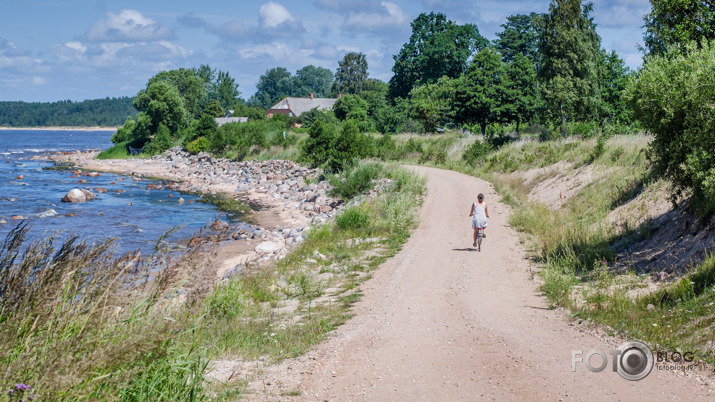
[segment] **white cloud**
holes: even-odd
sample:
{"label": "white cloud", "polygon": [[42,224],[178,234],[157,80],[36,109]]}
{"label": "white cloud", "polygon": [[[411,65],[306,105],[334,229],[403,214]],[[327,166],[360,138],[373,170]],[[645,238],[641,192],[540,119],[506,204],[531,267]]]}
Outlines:
{"label": "white cloud", "polygon": [[82,45],[82,43],[78,41],[74,41],[72,42],[68,42],[64,45],[67,47],[83,53],[87,50],[87,47]]}
{"label": "white cloud", "polygon": [[390,2],[381,2],[382,9],[381,12],[370,12],[350,13],[346,19],[345,24],[346,28],[359,31],[371,31],[377,28],[382,28],[405,24],[409,19],[408,15],[397,4]]}
{"label": "white cloud", "polygon": [[267,56],[276,61],[280,61],[288,59],[295,50],[296,49],[290,48],[285,44],[278,42],[273,42],[266,44],[259,44],[248,48],[240,49],[239,54],[246,59],[255,59],[263,56]]}
{"label": "white cloud", "polygon": [[128,42],[149,41],[174,38],[174,34],[166,25],[156,22],[152,19],[143,16],[139,11],[135,10],[124,9],[117,14],[110,12],[107,13],[107,18],[96,22],[91,26],[84,36],[87,41],[98,42]]}
{"label": "white cloud", "polygon": [[259,16],[258,27],[254,29],[250,29],[248,33],[242,38],[257,42],[268,42],[278,38],[287,39],[301,39],[305,30],[299,17],[292,14],[283,6],[275,2],[270,2],[262,5],[259,10]]}
{"label": "white cloud", "polygon": [[294,18],[288,10],[280,4],[272,2],[270,2],[261,6],[259,10],[260,19],[259,21],[261,28],[275,28],[286,22],[294,21]]}
{"label": "white cloud", "polygon": [[33,77],[32,82],[32,84],[36,86],[43,85],[47,82],[46,81],[44,78],[40,77]]}
{"label": "white cloud", "polygon": [[24,49],[18,47],[12,42],[6,40],[0,39],[0,68],[9,70],[13,70],[22,73],[27,73],[28,69],[36,68],[42,64],[41,60],[30,57],[30,52]]}

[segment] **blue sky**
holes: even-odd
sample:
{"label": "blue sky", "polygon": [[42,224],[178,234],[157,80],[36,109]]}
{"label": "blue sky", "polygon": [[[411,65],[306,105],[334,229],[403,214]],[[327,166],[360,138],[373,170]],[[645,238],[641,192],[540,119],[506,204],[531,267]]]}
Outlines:
{"label": "blue sky", "polygon": [[[44,101],[89,99],[118,96],[134,96],[154,74],[164,70],[207,64],[230,73],[237,80],[242,97],[249,98],[255,91],[255,85],[260,75],[270,68],[281,66],[293,72],[311,63],[335,71],[338,62],[347,51],[365,52],[371,77],[387,81],[391,77],[392,57],[410,37],[410,21],[422,12],[442,12],[457,23],[475,23],[485,37],[493,40],[510,14],[548,11],[549,1],[483,0],[348,0],[270,1],[102,0],[0,0],[0,100]],[[642,61],[636,45],[642,42],[642,17],[651,9],[648,0],[594,1],[594,18],[605,49],[617,51],[629,67],[637,68]]]}

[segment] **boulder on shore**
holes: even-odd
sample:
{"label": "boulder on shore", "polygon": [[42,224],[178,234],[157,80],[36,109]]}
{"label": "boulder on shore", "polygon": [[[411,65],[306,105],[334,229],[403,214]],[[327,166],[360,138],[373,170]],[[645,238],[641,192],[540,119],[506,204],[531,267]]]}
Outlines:
{"label": "boulder on shore", "polygon": [[[67,202],[71,203],[84,202],[88,201],[84,191],[79,189],[72,189],[60,200],[63,202]],[[88,190],[87,192],[91,194]]]}
{"label": "boulder on shore", "polygon": [[85,189],[81,189],[81,190],[85,197],[86,201],[91,201],[95,196],[95,194],[90,191]]}

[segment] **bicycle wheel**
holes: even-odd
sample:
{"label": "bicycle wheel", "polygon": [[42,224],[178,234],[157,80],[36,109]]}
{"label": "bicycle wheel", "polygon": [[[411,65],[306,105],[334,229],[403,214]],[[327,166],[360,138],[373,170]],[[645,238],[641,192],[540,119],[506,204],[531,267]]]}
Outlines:
{"label": "bicycle wheel", "polygon": [[478,246],[478,250],[479,252],[481,251],[482,233],[482,229],[479,229],[478,231],[477,242]]}

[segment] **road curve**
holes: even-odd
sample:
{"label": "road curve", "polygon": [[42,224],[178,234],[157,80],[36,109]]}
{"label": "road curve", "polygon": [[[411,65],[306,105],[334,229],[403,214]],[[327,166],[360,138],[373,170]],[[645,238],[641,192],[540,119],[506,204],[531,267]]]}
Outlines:
{"label": "road curve", "polygon": [[[715,392],[684,376],[657,370],[641,381],[627,381],[611,370],[610,351],[621,343],[568,323],[563,312],[549,309],[532,278],[533,268],[527,260],[518,235],[508,224],[510,208],[499,201],[499,197],[490,184],[482,180],[456,172],[425,167],[414,167],[416,171],[428,177],[428,193],[420,213],[420,224],[402,250],[374,273],[374,277],[363,285],[365,297],[354,306],[355,317],[336,331],[335,335],[302,358],[284,363],[284,374],[294,377],[294,386],[301,391],[300,400],[381,401],[566,400],[715,400]],[[469,213],[471,203],[479,192],[485,193],[490,215],[488,230],[481,252],[473,251]],[[601,350],[609,356],[608,368],[593,374],[580,362],[572,372],[572,350]],[[601,360],[595,356],[592,362],[596,367]]]}

